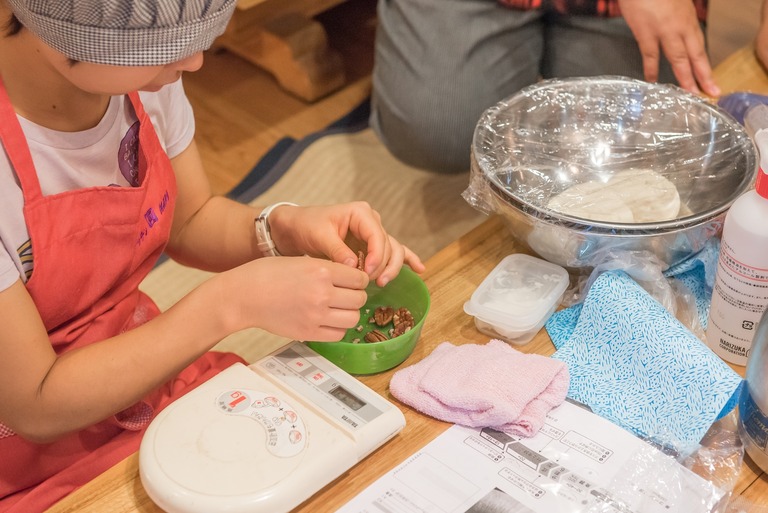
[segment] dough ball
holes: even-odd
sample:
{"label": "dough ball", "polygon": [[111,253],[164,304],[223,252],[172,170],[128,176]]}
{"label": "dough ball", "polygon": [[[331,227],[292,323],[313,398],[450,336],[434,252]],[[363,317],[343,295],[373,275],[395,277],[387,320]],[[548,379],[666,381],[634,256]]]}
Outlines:
{"label": "dough ball", "polygon": [[615,175],[608,182],[608,187],[613,194],[619,195],[632,211],[636,223],[651,223],[671,220],[676,218],[680,212],[681,202],[679,194],[674,184],[660,174],[647,169],[637,169],[622,172]]}
{"label": "dough ball", "polygon": [[634,217],[632,211],[621,197],[608,191],[608,184],[596,181],[591,181],[572,186],[561,193],[551,198],[548,204],[548,208],[560,213],[589,220],[613,223],[634,223]]}
{"label": "dough ball", "polygon": [[674,184],[660,174],[648,169],[635,169],[618,173],[604,182],[595,180],[575,185],[552,197],[548,203],[549,208],[558,212],[586,219],[612,223],[650,223],[671,220],[678,216],[681,205],[679,194]]}

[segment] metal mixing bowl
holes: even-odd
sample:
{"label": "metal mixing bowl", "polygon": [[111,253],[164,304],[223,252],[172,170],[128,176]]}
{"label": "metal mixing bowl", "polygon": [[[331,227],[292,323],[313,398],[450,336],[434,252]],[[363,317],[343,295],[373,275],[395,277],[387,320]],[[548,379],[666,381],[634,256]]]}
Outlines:
{"label": "metal mixing bowl", "polygon": [[[515,238],[538,256],[573,270],[594,267],[622,253],[656,256],[664,270],[700,250],[708,239],[719,234],[728,207],[754,185],[757,169],[757,151],[745,129],[723,110],[675,86],[652,84],[622,77],[551,79],[538,83],[488,109],[477,123],[472,146],[472,179],[464,197],[478,209],[502,215]],[[650,223],[629,223],[596,221],[554,210],[547,205],[551,197],[577,184],[598,180],[640,168],[649,169],[675,184],[682,205],[676,218]]]}

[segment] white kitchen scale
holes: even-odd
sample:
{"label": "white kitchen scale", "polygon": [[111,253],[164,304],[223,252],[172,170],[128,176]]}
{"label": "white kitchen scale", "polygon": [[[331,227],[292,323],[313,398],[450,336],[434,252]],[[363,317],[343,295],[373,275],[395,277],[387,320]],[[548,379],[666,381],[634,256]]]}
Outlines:
{"label": "white kitchen scale", "polygon": [[235,364],[171,404],[152,421],[143,438],[139,454],[140,477],[147,494],[158,506],[171,513],[249,512],[280,513],[290,511],[402,430],[406,421],[399,409],[359,381],[299,342],[293,342],[250,365]]}

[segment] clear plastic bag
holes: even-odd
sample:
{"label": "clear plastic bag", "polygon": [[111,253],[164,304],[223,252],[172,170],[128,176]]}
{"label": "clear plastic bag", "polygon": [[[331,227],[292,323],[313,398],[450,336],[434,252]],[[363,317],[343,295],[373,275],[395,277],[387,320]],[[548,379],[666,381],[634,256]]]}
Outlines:
{"label": "clear plastic bag", "polygon": [[768,96],[747,92],[737,92],[725,95],[719,98],[717,104],[727,112],[733,116],[737,121],[743,124],[745,121],[745,113],[751,108],[758,105],[764,105],[768,104]]}
{"label": "clear plastic bag", "polygon": [[[744,451],[737,433],[736,414],[732,413],[715,422],[699,446],[690,452],[682,454],[670,448],[680,445],[670,441],[668,445],[648,442],[647,448],[638,452],[624,466],[607,488],[614,502],[597,501],[584,508],[583,513],[614,513],[618,511],[646,512],[660,510],[659,505],[683,496],[690,488],[700,491],[684,504],[675,504],[678,512],[737,513],[729,505],[736,501],[732,494],[742,466]],[[680,469],[678,465],[684,467],[708,482],[708,489],[702,488],[690,474]],[[737,502],[749,508],[744,511],[753,512],[752,504],[740,497]]]}

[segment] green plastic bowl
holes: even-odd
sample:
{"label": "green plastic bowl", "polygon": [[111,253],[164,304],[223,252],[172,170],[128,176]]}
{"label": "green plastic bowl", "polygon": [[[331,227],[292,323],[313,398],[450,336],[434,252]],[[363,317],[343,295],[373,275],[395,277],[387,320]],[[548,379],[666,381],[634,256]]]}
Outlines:
{"label": "green plastic bowl", "polygon": [[[419,337],[430,306],[430,297],[427,287],[420,277],[408,267],[403,267],[398,276],[383,288],[372,284],[367,288],[368,300],[361,310],[360,323],[365,329],[362,333],[354,329],[349,329],[340,342],[305,342],[309,347],[348,373],[362,375],[383,372],[400,364],[412,353]],[[402,335],[380,342],[368,343],[363,340],[363,335],[372,325],[368,322],[374,311],[378,306],[390,306],[394,308],[407,307],[414,317],[414,327]],[[355,338],[360,339],[358,343],[351,342]]]}

